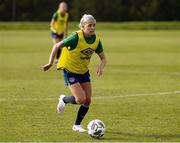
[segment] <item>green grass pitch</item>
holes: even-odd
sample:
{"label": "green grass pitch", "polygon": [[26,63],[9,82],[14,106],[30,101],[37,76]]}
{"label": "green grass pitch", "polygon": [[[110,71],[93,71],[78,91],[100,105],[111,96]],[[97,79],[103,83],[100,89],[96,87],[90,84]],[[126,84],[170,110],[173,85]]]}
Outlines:
{"label": "green grass pitch", "polygon": [[59,116],[56,112],[56,108],[59,94],[71,95],[64,83],[61,71],[56,71],[55,65],[49,72],[42,72],[39,68],[40,65],[47,63],[52,46],[49,31],[43,30],[40,31],[36,30],[1,30],[0,33],[0,142],[62,142],[119,142],[144,141],[142,142],[180,141],[180,31],[172,31],[174,30],[165,31],[161,30],[157,31],[150,30],[146,31],[100,30],[96,32],[100,37],[104,47],[108,62],[102,77],[95,76],[95,69],[99,60],[95,54],[92,58],[90,68],[93,91],[92,103],[89,111],[82,124],[85,128],[89,122],[94,119],[101,119],[106,125],[106,132],[103,138],[98,140],[90,137],[85,133],[78,133],[71,130],[79,106],[71,105],[66,105],[64,116]]}

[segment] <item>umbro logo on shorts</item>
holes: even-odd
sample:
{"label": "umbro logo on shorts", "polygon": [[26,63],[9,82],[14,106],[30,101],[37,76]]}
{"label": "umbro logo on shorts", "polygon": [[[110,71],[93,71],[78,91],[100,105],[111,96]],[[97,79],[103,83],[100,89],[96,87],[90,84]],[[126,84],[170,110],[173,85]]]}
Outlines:
{"label": "umbro logo on shorts", "polygon": [[87,56],[89,56],[93,54],[94,50],[90,48],[88,48],[80,52],[86,55]]}

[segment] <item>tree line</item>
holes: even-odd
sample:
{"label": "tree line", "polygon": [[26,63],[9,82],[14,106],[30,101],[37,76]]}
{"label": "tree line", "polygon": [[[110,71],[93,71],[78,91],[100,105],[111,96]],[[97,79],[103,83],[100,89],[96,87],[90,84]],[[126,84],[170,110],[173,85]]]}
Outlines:
{"label": "tree line", "polygon": [[[180,0],[65,0],[68,4],[69,8],[70,20],[75,21],[79,21],[82,15],[86,13],[93,14],[98,21],[180,21]],[[52,14],[58,9],[58,4],[62,1],[58,0],[0,0],[0,21],[50,21]]]}

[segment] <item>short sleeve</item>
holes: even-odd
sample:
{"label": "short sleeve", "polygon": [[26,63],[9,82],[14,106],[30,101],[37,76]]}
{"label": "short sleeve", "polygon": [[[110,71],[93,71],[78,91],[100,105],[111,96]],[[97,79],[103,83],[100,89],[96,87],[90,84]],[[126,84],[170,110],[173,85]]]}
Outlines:
{"label": "short sleeve", "polygon": [[75,33],[71,35],[70,36],[63,40],[63,44],[66,48],[67,46],[69,50],[72,50],[76,48],[78,41],[78,37],[77,33]]}
{"label": "short sleeve", "polygon": [[52,17],[53,20],[57,20],[57,12],[55,12]]}
{"label": "short sleeve", "polygon": [[99,54],[99,53],[103,52],[103,47],[101,42],[100,40],[97,48],[95,51],[95,53]]}

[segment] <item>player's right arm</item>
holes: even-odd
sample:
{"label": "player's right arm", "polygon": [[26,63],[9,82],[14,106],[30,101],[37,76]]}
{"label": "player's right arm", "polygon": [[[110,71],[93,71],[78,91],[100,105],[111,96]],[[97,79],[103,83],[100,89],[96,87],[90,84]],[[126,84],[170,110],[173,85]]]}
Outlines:
{"label": "player's right arm", "polygon": [[54,13],[51,20],[50,24],[51,30],[52,32],[57,33],[57,29],[55,27],[55,22],[57,18],[57,13]]}
{"label": "player's right arm", "polygon": [[76,48],[78,40],[78,37],[76,32],[75,34],[73,34],[67,38],[54,45],[51,52],[49,59],[49,63],[39,67],[44,71],[47,71],[52,66],[54,62],[54,58],[56,57],[57,53],[57,52],[59,48],[68,47],[72,50],[72,49]]}
{"label": "player's right arm", "polygon": [[64,47],[63,41],[60,41],[60,42],[54,45],[51,52],[49,59],[49,63],[39,67],[44,71],[48,71],[46,70],[50,69],[54,62],[54,58],[56,57],[58,49]]}
{"label": "player's right arm", "polygon": [[53,18],[50,23],[51,31],[55,33],[57,32],[54,25],[55,25],[55,22]]}

